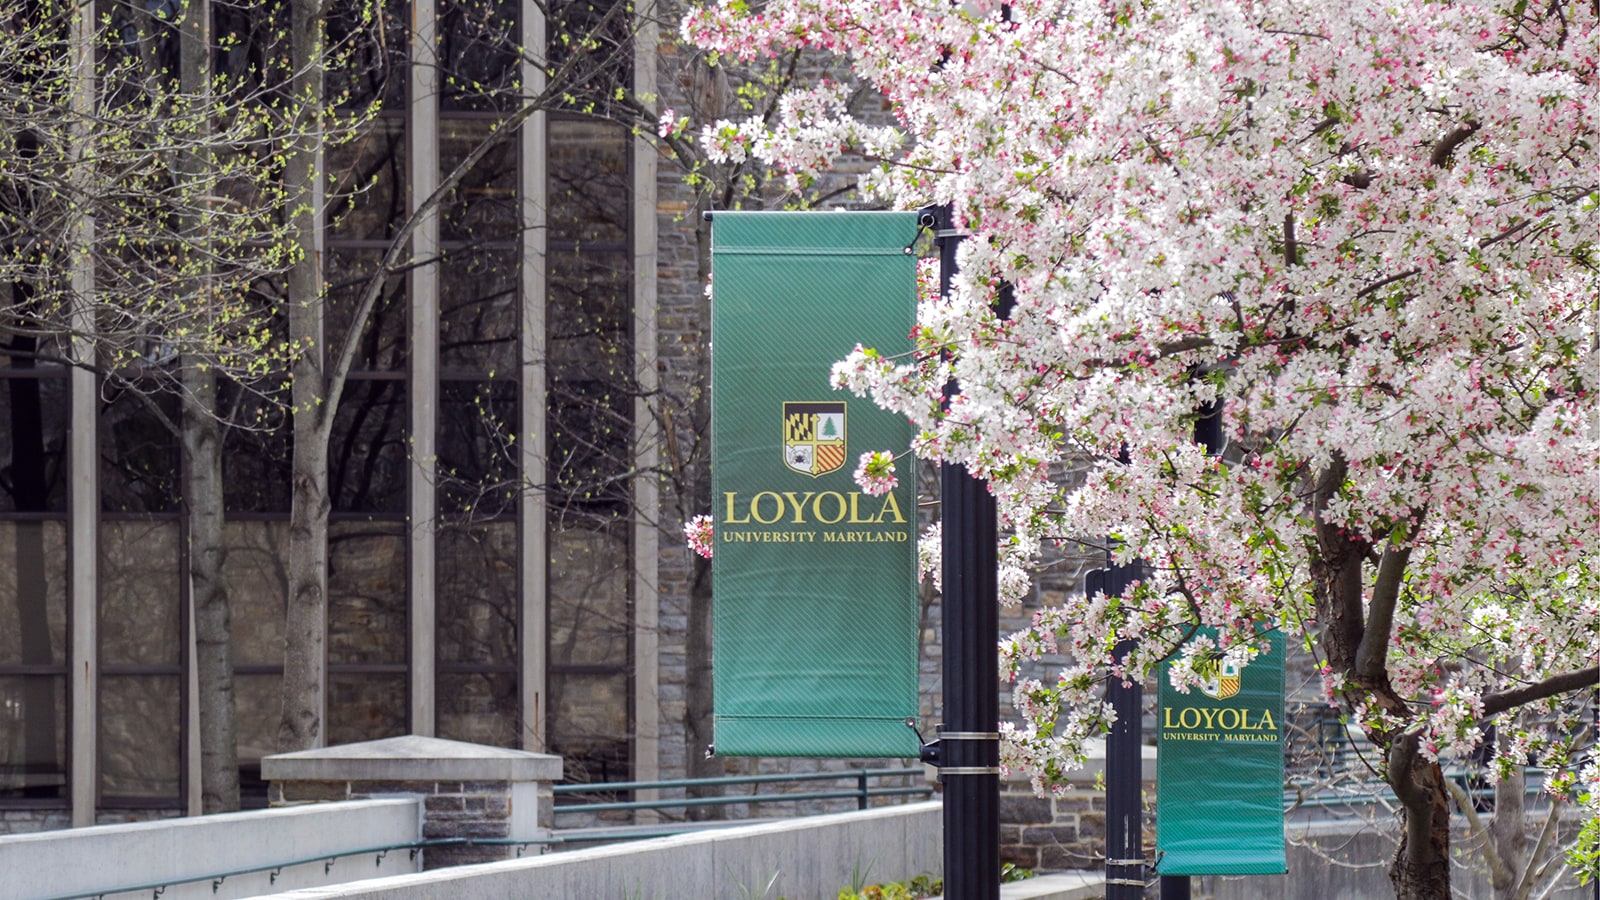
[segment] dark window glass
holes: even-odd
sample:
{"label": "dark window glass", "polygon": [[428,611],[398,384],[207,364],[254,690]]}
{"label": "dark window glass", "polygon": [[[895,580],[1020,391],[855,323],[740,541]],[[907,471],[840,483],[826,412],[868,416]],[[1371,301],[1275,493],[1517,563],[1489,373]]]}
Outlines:
{"label": "dark window glass", "polygon": [[329,487],[334,511],[375,512],[403,512],[406,505],[406,481],[409,464],[408,451],[409,410],[403,380],[351,380],[346,382],[342,400],[337,411],[329,446]]}
{"label": "dark window glass", "polygon": [[223,581],[227,585],[232,619],[231,630],[234,665],[282,665],[285,635],[285,607],[288,590],[287,560],[288,523],[283,521],[229,521],[224,526],[226,553],[223,568]]}
{"label": "dark window glass", "polygon": [[[41,301],[32,282],[21,280],[0,281],[0,322],[9,333],[0,343],[0,368],[34,369],[59,367],[67,355],[66,338],[51,320],[60,318],[60,310],[47,308],[54,301]],[[16,205],[23,201],[9,198],[6,202]]]}
{"label": "dark window glass", "polygon": [[616,245],[627,241],[631,222],[630,175],[631,137],[627,130],[611,122],[569,117],[552,117],[549,123],[548,152],[549,205],[548,209],[549,247],[565,249],[589,244]]}
{"label": "dark window glass", "polygon": [[99,570],[100,586],[99,640],[101,665],[176,665],[180,664],[179,613],[181,592],[180,579],[180,531],[177,521],[103,521],[100,526]]}
{"label": "dark window glass", "polygon": [[[396,275],[389,276],[362,330],[353,368],[358,371],[402,371],[406,364],[407,328],[405,278]],[[353,319],[370,278],[378,271],[382,255],[380,250],[339,248],[328,250],[325,276],[328,286],[325,323],[328,346],[342,348],[351,330]]]}
{"label": "dark window glass", "polygon": [[180,719],[182,679],[179,675],[107,675],[100,679],[99,717],[100,783],[102,799],[178,800],[180,793]]}
{"label": "dark window glass", "polygon": [[511,108],[517,100],[520,63],[517,12],[520,5],[516,0],[444,0],[439,5],[439,48],[441,71],[441,108],[447,110],[486,110]]}
{"label": "dark window glass", "polygon": [[405,664],[407,657],[407,532],[404,523],[362,522],[338,522],[330,524],[329,596],[329,664]]}
{"label": "dark window glass", "polygon": [[225,380],[219,386],[219,406],[229,424],[223,431],[222,471],[225,506],[228,511],[261,512],[289,512],[291,501],[292,456],[292,427],[286,378],[247,385]]}
{"label": "dark window glass", "polygon": [[517,252],[512,250],[477,249],[454,251],[447,255],[441,268],[439,349],[442,369],[482,374],[512,374],[516,367],[519,302]]}
{"label": "dark window glass", "polygon": [[67,379],[55,377],[0,377],[0,511],[66,511],[66,472],[69,395]]}
{"label": "dark window glass", "polygon": [[571,528],[558,530],[553,527],[550,536],[551,556],[549,574],[549,656],[552,666],[626,666],[629,662],[630,614],[629,591],[631,567],[628,540],[605,531]]}
{"label": "dark window glass", "polygon": [[631,279],[628,256],[623,252],[551,252],[548,262],[550,283],[547,314],[547,335],[550,377],[623,382],[632,381],[634,361],[631,350],[632,308],[630,290]]}
{"label": "dark window glass", "polygon": [[443,511],[485,518],[514,512],[514,500],[520,488],[518,473],[519,444],[515,440],[518,420],[516,384],[508,382],[464,382],[448,381],[441,383],[439,408],[440,418],[438,452],[438,498]]}
{"label": "dark window glass", "polygon": [[401,116],[381,115],[368,122],[350,141],[327,148],[326,158],[328,170],[335,175],[328,218],[330,238],[376,240],[390,238],[407,216],[405,187],[408,169],[405,121]]}
{"label": "dark window glass", "polygon": [[275,754],[276,731],[281,717],[282,691],[282,676],[274,673],[236,675],[234,681],[235,708],[238,727],[238,750],[241,763],[259,764],[261,756]]}
{"label": "dark window glass", "polygon": [[630,502],[626,474],[630,467],[629,450],[632,398],[620,392],[613,382],[560,380],[550,384],[547,447],[547,468],[552,516],[609,518],[627,514]]}
{"label": "dark window glass", "polygon": [[551,287],[548,318],[549,382],[546,449],[552,506],[597,515],[623,515],[629,507],[625,474],[630,468],[634,362],[631,350],[631,315],[627,261],[624,253],[551,253],[550,258]]}
{"label": "dark window glass", "polygon": [[[176,438],[139,396],[108,387],[102,390],[103,401],[99,426],[101,508],[107,511],[162,512],[178,509],[179,450]],[[176,398],[158,395],[153,398],[171,423],[179,422]]]}
{"label": "dark window glass", "polygon": [[327,40],[335,58],[327,69],[325,92],[329,100],[336,105],[361,108],[378,101],[390,108],[402,108],[407,91],[408,24],[411,20],[410,4],[405,0],[385,0],[380,4],[359,0],[336,0],[327,7]]}
{"label": "dark window glass", "polygon": [[630,731],[629,702],[629,679],[626,673],[583,673],[552,671],[548,677],[552,716],[549,752],[563,756],[566,779],[570,782],[593,782],[625,780],[630,776],[628,735]]}
{"label": "dark window glass", "polygon": [[68,578],[65,524],[60,522],[0,522],[0,665],[66,665],[66,583]]}
{"label": "dark window glass", "polygon": [[68,796],[67,785],[66,729],[66,675],[40,675],[16,676],[0,675],[0,798],[64,799]]}
{"label": "dark window glass", "polygon": [[439,675],[438,695],[439,699],[438,726],[440,737],[494,746],[521,747],[521,731],[515,674],[502,672],[456,673],[444,672]]}
{"label": "dark window glass", "polygon": [[402,674],[348,673],[334,671],[329,676],[328,718],[328,744],[333,745],[373,740],[406,734],[407,710],[406,676]]}
{"label": "dark window glass", "polygon": [[481,665],[514,664],[517,657],[518,625],[518,563],[516,522],[507,521],[461,526],[447,526],[438,530],[438,658],[441,664],[476,664]]}
{"label": "dark window glass", "polygon": [[568,109],[598,115],[609,114],[620,90],[631,86],[632,48],[630,38],[632,23],[632,5],[620,0],[558,0],[548,5],[549,65],[553,70],[568,72],[568,76],[560,86]]}
{"label": "dark window glass", "polygon": [[178,42],[179,35],[175,19],[167,14],[168,8],[164,3],[132,0],[113,0],[102,4],[101,22],[109,22],[110,30],[106,44],[113,65],[102,67],[107,71],[120,76],[121,95],[125,96],[142,93],[141,76],[152,77],[179,72]]}
{"label": "dark window glass", "polygon": [[[517,195],[519,154],[516,135],[501,135],[501,139],[478,160],[441,205],[441,239],[448,241],[487,241],[514,244],[519,238],[520,213]],[[499,122],[494,118],[447,118],[440,122],[439,144],[441,177],[448,174],[475,148],[493,135]]]}

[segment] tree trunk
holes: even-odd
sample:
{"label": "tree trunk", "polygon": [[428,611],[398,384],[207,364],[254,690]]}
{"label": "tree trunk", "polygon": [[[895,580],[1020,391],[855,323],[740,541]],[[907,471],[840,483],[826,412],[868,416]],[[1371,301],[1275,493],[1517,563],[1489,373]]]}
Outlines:
{"label": "tree trunk", "polygon": [[[694,556],[689,589],[686,629],[685,737],[687,775],[693,779],[724,775],[720,762],[706,757],[713,738],[712,626],[713,585],[711,561]],[[703,454],[687,484],[690,494],[685,505],[690,512],[711,509],[711,491],[708,454]],[[697,208],[695,214],[699,284],[704,284],[710,272],[710,227]],[[692,402],[690,413],[695,435],[709,441],[709,389],[698,391]],[[690,819],[723,818],[727,812],[724,806],[689,807],[687,814]],[[701,295],[698,312],[705,329],[709,332],[710,303]],[[698,375],[701,384],[710,387],[709,357],[703,357]],[[721,793],[720,788],[699,787],[691,791],[691,796],[707,796]]]}
{"label": "tree trunk", "polygon": [[1413,735],[1403,735],[1395,739],[1390,749],[1387,779],[1402,804],[1402,837],[1389,873],[1398,900],[1450,900],[1450,831],[1449,799],[1440,765],[1423,757],[1417,750],[1418,738]]}
{"label": "tree trunk", "polygon": [[[202,811],[208,813],[238,810],[240,802],[236,720],[231,653],[231,611],[222,571],[225,554],[221,435],[215,374],[198,360],[181,360],[184,401],[180,440],[184,456],[184,496],[187,510],[189,578],[196,639],[195,659],[201,754]],[[180,86],[185,96],[206,103],[211,81],[210,3],[206,0],[190,0],[180,23]],[[203,150],[180,156],[177,164],[194,204],[210,194],[212,158]],[[190,247],[203,247],[206,241],[203,214],[195,208],[182,225]],[[215,302],[203,267],[195,279],[198,295],[190,300],[202,310]]]}
{"label": "tree trunk", "polygon": [[1450,893],[1449,844],[1449,798],[1440,766],[1420,755],[1418,736],[1404,729],[1417,715],[1394,690],[1387,672],[1385,652],[1389,634],[1379,619],[1367,620],[1364,603],[1376,589],[1367,580],[1367,564],[1375,549],[1365,535],[1344,530],[1326,518],[1330,503],[1341,493],[1349,468],[1339,454],[1317,475],[1312,494],[1316,541],[1308,567],[1320,631],[1319,642],[1330,670],[1345,677],[1341,695],[1348,709],[1370,709],[1385,712],[1404,724],[1390,730],[1369,732],[1369,737],[1387,752],[1386,779],[1402,805],[1403,835],[1389,872],[1398,900],[1448,900]]}
{"label": "tree trunk", "polygon": [[216,379],[192,363],[184,363],[183,378],[186,396],[183,418],[184,486],[188,531],[188,567],[196,637],[197,704],[199,715],[201,759],[202,807],[205,814],[238,810],[240,802],[236,723],[231,652],[231,609],[222,573],[225,551],[223,528],[224,505],[221,465],[221,427],[216,417]]}
{"label": "tree trunk", "polygon": [[301,114],[300,128],[306,134],[289,153],[284,175],[301,256],[287,275],[290,340],[305,350],[295,358],[291,396],[294,434],[282,714],[277,735],[278,749],[283,752],[320,747],[325,739],[326,604],[327,542],[329,508],[327,454],[331,406],[324,394],[325,349],[322,324],[322,266],[319,227],[320,122],[323,99],[322,46],[322,3],[318,0],[291,0],[293,89]]}
{"label": "tree trunk", "polygon": [[1495,808],[1487,839],[1493,842],[1502,864],[1490,868],[1491,884],[1496,900],[1516,900],[1520,893],[1521,880],[1518,876],[1530,865],[1536,865],[1538,861],[1529,859],[1526,826],[1526,781],[1523,768],[1516,764],[1507,776],[1498,781],[1494,789]]}

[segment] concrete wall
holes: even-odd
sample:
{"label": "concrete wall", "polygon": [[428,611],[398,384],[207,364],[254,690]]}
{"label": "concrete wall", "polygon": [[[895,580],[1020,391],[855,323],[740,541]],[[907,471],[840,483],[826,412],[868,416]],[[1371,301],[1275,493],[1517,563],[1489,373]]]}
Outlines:
{"label": "concrete wall", "polygon": [[[160,895],[166,900],[189,898],[232,898],[279,890],[418,871],[418,862],[405,850],[345,856],[352,851],[417,841],[421,827],[420,801],[413,799],[384,799],[298,807],[0,837],[0,900],[27,900],[108,892],[112,888],[161,883],[176,879],[304,859],[318,861],[285,868],[273,880],[268,872],[230,876],[214,888],[211,880],[169,887]],[[152,888],[134,893],[105,893],[108,898],[151,897]]]}
{"label": "concrete wall", "polygon": [[544,898],[628,898],[670,900],[688,897],[710,900],[783,897],[789,900],[835,900],[841,887],[908,878],[922,873],[937,873],[942,867],[942,804],[929,802],[740,827],[522,859],[269,895],[277,900],[329,900],[334,897],[367,900],[540,900]]}

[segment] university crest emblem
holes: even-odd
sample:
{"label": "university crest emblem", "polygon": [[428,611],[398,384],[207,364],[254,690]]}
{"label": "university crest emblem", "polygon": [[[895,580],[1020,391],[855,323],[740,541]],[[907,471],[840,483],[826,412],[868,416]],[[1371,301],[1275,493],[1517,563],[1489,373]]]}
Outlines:
{"label": "university crest emblem", "polygon": [[792,470],[815,478],[843,468],[846,458],[846,402],[784,402],[783,407],[783,455],[786,466]]}
{"label": "university crest emblem", "polygon": [[1200,685],[1202,693],[1215,699],[1226,700],[1238,694],[1241,686],[1241,670],[1236,663],[1223,659],[1218,665],[1216,673]]}

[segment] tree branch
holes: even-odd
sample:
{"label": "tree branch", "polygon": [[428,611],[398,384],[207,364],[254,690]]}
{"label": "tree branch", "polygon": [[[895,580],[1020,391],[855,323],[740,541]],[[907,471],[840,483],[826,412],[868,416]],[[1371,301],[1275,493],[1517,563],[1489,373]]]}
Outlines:
{"label": "tree branch", "polygon": [[1363,298],[1377,291],[1390,284],[1415,276],[1421,272],[1421,268],[1412,268],[1376,282],[1360,290],[1356,295],[1357,299]]}
{"label": "tree branch", "polygon": [[1596,686],[1600,681],[1600,664],[1559,674],[1535,683],[1510,690],[1488,694],[1482,698],[1483,710],[1481,719],[1485,720],[1494,715],[1527,703],[1566,692]]}
{"label": "tree branch", "polygon": [[1517,900],[1527,900],[1531,892],[1536,886],[1544,870],[1539,863],[1549,851],[1551,842],[1555,836],[1560,822],[1563,798],[1553,795],[1549,801],[1549,808],[1536,843],[1511,894]]}
{"label": "tree branch", "polygon": [[1442,168],[1447,166],[1451,156],[1455,150],[1481,127],[1478,122],[1468,120],[1450,132],[1436,144],[1430,156],[1430,162],[1433,166]]}
{"label": "tree branch", "polygon": [[1469,835],[1478,839],[1494,880],[1499,881],[1510,881],[1515,876],[1497,850],[1494,839],[1486,830],[1471,798],[1455,779],[1446,778],[1444,783],[1447,790],[1469,822]]}
{"label": "tree branch", "polygon": [[1357,649],[1355,664],[1357,675],[1369,678],[1376,678],[1385,667],[1395,610],[1399,596],[1404,572],[1411,553],[1411,547],[1397,547],[1391,544],[1385,547],[1379,563],[1379,569],[1368,611],[1365,629]]}

